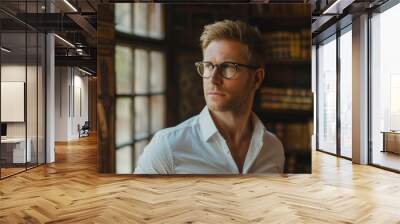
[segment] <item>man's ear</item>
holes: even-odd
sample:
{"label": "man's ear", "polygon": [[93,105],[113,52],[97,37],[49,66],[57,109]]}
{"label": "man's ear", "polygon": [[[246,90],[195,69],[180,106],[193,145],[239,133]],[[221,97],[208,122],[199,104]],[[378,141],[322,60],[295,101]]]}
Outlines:
{"label": "man's ear", "polygon": [[254,82],[255,90],[257,90],[261,85],[264,79],[265,75],[265,69],[263,68],[259,68],[255,71]]}

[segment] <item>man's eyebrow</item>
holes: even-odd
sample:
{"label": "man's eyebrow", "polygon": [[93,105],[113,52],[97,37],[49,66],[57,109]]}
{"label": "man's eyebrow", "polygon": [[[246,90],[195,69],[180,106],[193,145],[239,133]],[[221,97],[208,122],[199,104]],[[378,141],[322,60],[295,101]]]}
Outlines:
{"label": "man's eyebrow", "polygon": [[[234,60],[229,60],[231,59],[223,61],[220,63],[217,64],[228,63],[235,63],[235,64],[239,63],[239,64],[242,62],[238,62]],[[215,64],[214,62],[207,60],[203,60],[203,62],[209,62]]]}
{"label": "man's eyebrow", "polygon": [[222,62],[225,63],[233,63],[236,64],[241,62],[237,62],[229,60],[227,61]]}

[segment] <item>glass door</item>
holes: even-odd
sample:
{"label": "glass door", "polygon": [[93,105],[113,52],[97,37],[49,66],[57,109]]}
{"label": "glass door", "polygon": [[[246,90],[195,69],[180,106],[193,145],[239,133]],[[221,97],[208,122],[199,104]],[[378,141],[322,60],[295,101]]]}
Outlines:
{"label": "glass door", "polygon": [[340,156],[348,158],[352,158],[352,34],[351,25],[341,31],[341,35],[339,39],[340,51],[339,49],[340,55],[340,110]]}
{"label": "glass door", "polygon": [[400,51],[400,30],[397,25],[400,20],[400,3],[382,12],[374,14],[371,20],[371,80],[370,119],[371,123],[370,136],[372,142],[371,155],[371,162],[375,165],[395,170],[400,171],[400,102],[398,98],[400,94],[400,64],[398,60],[398,54]]}
{"label": "glass door", "polygon": [[27,141],[26,97],[27,88],[26,84],[28,68],[26,63],[28,54],[27,49],[27,34],[24,30],[20,32],[2,32],[1,37],[1,88],[1,122],[2,126],[1,153],[1,177],[3,178],[26,170],[26,162],[30,162],[32,153],[30,146]]}
{"label": "glass door", "polygon": [[318,87],[317,92],[318,121],[317,140],[317,149],[323,151],[334,154],[336,154],[337,143],[336,140],[337,125],[336,120],[336,98],[337,94],[336,85],[336,79],[337,75],[336,68],[336,51],[337,53],[336,44],[336,35],[333,35],[318,46],[317,53],[318,66],[317,75],[317,83]]}
{"label": "glass door", "polygon": [[[1,103],[0,107],[1,113],[1,131],[0,158],[0,178],[4,178],[11,175],[18,173],[45,163],[45,63],[46,54],[45,49],[45,34],[26,24],[17,20],[13,17],[0,12],[0,39],[1,55],[0,59]],[[0,7],[19,14],[22,16],[26,13],[44,13],[46,9],[41,7],[46,2],[42,1],[27,2],[1,1]],[[1,20],[12,21],[7,23]]]}

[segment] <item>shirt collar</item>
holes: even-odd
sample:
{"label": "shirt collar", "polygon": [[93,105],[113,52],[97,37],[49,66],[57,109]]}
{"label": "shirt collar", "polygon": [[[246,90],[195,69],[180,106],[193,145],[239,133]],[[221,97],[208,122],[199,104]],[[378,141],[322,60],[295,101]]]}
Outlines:
{"label": "shirt collar", "polygon": [[253,123],[254,125],[253,136],[256,137],[257,140],[259,140],[263,141],[264,131],[265,133],[266,129],[263,123],[262,122],[254,112],[252,114]]}
{"label": "shirt collar", "polygon": [[205,106],[201,112],[199,116],[199,121],[202,134],[205,141],[208,141],[214,134],[218,133],[218,129],[217,129],[213,120],[211,116],[207,106]]}
{"label": "shirt collar", "polygon": [[[199,116],[199,121],[202,134],[205,141],[208,141],[214,134],[218,133],[218,130],[210,114],[209,110],[207,106],[205,106],[201,112]],[[259,142],[263,140],[263,135],[265,131],[265,127],[261,121],[255,113],[253,111],[252,116],[252,117],[254,124],[253,137],[255,137],[255,140]]]}

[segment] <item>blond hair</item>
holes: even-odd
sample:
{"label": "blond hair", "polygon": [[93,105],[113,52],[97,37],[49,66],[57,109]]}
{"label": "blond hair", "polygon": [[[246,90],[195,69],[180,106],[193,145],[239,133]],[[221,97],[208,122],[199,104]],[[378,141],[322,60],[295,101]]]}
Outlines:
{"label": "blond hair", "polygon": [[265,49],[263,40],[261,35],[257,28],[253,27],[248,24],[241,21],[223,20],[204,26],[204,30],[200,37],[201,46],[203,50],[213,41],[225,39],[237,41],[243,44],[247,47],[248,60],[255,65],[263,67],[265,58]]}

